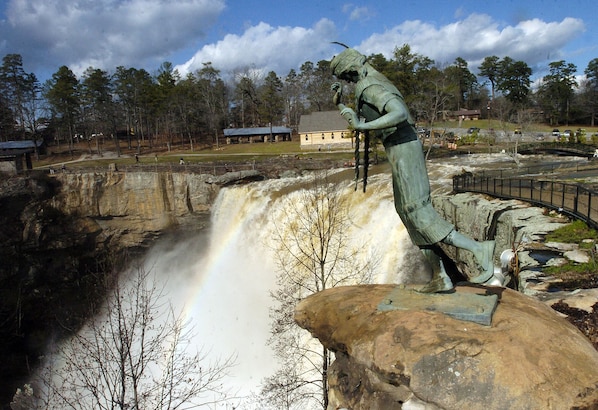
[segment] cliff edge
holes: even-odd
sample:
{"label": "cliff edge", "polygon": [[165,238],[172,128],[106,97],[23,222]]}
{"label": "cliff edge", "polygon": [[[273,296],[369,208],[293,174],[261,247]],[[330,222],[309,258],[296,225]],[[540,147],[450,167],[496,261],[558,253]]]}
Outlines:
{"label": "cliff edge", "polygon": [[[394,289],[396,285],[364,285],[332,288],[307,297],[297,305],[294,320],[335,353],[336,359],[329,371],[329,409],[375,410],[380,409],[503,409],[509,408],[528,409],[589,409],[598,407],[598,353],[587,339],[573,326],[546,305],[530,297],[509,289],[496,288],[489,290],[498,295],[498,303],[490,326],[455,319],[443,313],[424,309],[380,310],[379,305]],[[479,288],[457,286],[456,292],[477,292]],[[419,294],[421,298],[435,298],[434,294]]]}

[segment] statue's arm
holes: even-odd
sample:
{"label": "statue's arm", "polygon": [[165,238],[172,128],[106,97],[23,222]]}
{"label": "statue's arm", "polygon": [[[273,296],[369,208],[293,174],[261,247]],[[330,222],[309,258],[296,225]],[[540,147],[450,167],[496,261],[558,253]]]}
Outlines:
{"label": "statue's arm", "polygon": [[340,110],[340,114],[344,117],[353,129],[359,130],[358,125],[359,127],[360,122],[358,117],[354,110],[346,106],[341,102],[342,98],[342,85],[338,82],[333,83],[331,88],[335,93],[332,98],[333,102],[338,108]]}
{"label": "statue's arm", "polygon": [[385,113],[380,118],[367,122],[360,121],[355,111],[341,103],[342,93],[342,85],[339,83],[333,83],[332,90],[336,92],[333,97],[333,102],[339,109],[342,115],[349,123],[352,128],[358,131],[375,130],[379,130],[397,126],[410,118],[408,110],[404,103],[398,97],[394,96],[387,98],[388,92],[382,87],[375,85],[367,88],[362,96],[365,102],[377,106],[379,112]]}
{"label": "statue's arm", "polygon": [[341,102],[343,90],[342,85],[340,82],[336,82],[331,85],[331,90],[335,92],[332,99],[333,103],[341,110],[346,107]]}
{"label": "statue's arm", "polygon": [[387,101],[384,107],[380,107],[381,111],[385,113],[377,119],[369,122],[365,122],[360,124],[359,130],[379,130],[394,127],[409,119],[409,113],[407,107],[396,97]]}

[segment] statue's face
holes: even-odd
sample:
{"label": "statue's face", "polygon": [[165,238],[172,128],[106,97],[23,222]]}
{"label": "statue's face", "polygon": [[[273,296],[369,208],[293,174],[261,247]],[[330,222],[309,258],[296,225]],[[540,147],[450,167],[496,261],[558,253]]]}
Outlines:
{"label": "statue's face", "polygon": [[338,78],[348,82],[357,82],[359,78],[358,77],[358,72],[355,70],[349,70],[341,73],[337,75]]}
{"label": "statue's face", "polygon": [[356,71],[354,72],[349,73],[349,82],[357,83],[358,82],[360,78],[358,72]]}
{"label": "statue's face", "polygon": [[340,63],[332,73],[339,79],[349,82],[357,82],[359,79],[359,71],[361,68],[361,66],[357,66],[353,61],[344,62],[345,64],[341,60],[341,65]]}
{"label": "statue's face", "polygon": [[333,74],[340,79],[351,82],[357,82],[359,78],[359,72],[365,61],[365,57],[354,49],[347,49],[332,59],[331,66],[333,69]]}

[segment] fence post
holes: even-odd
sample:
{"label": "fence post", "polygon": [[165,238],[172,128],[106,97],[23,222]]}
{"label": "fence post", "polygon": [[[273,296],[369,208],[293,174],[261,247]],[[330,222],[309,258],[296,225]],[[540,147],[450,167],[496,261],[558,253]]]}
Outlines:
{"label": "fence post", "polygon": [[519,192],[518,197],[521,198],[522,198],[522,188],[521,179],[518,179],[518,184]]}
{"label": "fence post", "polygon": [[587,221],[589,225],[592,220],[591,215],[591,208],[592,196],[592,192],[588,190],[588,210]]}

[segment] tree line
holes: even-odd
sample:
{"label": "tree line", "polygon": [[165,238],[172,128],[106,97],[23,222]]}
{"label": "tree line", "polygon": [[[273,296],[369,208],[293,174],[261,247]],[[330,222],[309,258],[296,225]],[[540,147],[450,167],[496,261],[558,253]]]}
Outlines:
{"label": "tree line", "polygon": [[[282,125],[297,129],[301,115],[315,111],[334,110],[329,87],[334,80],[327,60],[303,63],[299,70],[292,69],[283,77],[272,71],[266,74],[250,66],[223,75],[211,62],[204,63],[202,68],[182,77],[170,62],[163,62],[153,75],[144,69],[120,66],[112,72],[90,67],[78,78],[68,66],[62,66],[42,85],[35,74],[24,71],[22,57],[18,54],[6,54],[0,67],[0,139],[6,141],[41,137],[71,146],[74,142],[113,139],[126,139],[130,148],[135,145],[178,144],[194,147],[217,144],[223,128]],[[459,57],[451,64],[440,65],[426,56],[412,52],[408,44],[396,48],[390,60],[381,54],[369,55],[369,62],[396,84],[419,124],[431,124],[443,117],[443,113],[465,109],[479,109],[482,117],[522,124],[531,114],[536,121],[555,125],[582,124],[595,125],[598,102],[598,58],[591,60],[585,70],[583,79],[578,82],[576,66],[563,60],[551,62],[548,67],[549,73],[540,79],[537,86],[532,87],[532,69],[524,62],[507,57],[487,56],[477,69],[478,75],[473,73],[465,60]]]}

